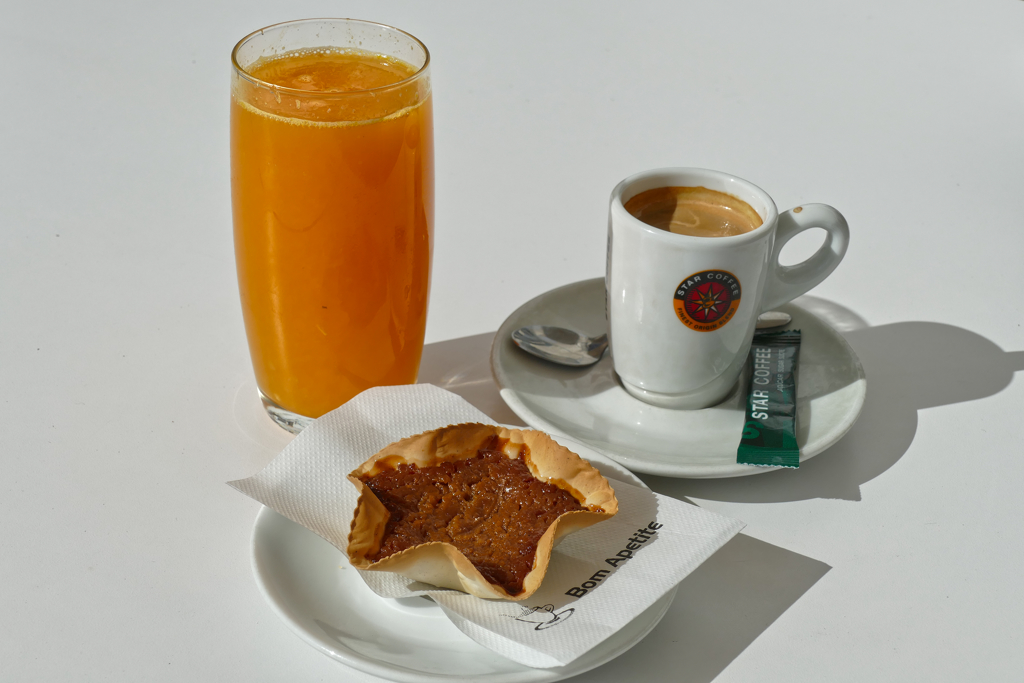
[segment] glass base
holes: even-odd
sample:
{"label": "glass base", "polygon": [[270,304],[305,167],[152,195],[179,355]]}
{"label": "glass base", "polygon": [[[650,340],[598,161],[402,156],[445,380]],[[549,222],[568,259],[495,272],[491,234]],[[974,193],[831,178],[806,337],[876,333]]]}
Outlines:
{"label": "glass base", "polygon": [[277,425],[294,434],[298,434],[307,426],[312,423],[313,418],[306,417],[287,410],[278,405],[258,389],[258,392],[262,403],[268,415]]}

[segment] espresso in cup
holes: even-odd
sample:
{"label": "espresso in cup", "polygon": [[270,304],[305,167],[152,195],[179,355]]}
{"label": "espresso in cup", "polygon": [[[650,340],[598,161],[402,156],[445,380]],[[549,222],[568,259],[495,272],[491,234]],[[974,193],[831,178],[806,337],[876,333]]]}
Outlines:
{"label": "espresso in cup", "polygon": [[725,193],[698,186],[694,187],[658,187],[641,192],[625,202],[624,207],[632,216],[653,227],[673,233],[701,237],[722,237],[742,234],[752,231],[762,224],[761,216],[748,204],[741,199]]}

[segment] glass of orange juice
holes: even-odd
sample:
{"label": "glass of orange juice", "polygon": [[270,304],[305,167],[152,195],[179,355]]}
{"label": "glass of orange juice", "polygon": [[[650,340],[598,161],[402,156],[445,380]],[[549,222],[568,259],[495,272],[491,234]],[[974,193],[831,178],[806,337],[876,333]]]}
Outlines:
{"label": "glass of orange juice", "polygon": [[279,425],[294,432],[369,387],[413,383],[416,379],[423,346],[432,256],[434,188],[432,108],[428,50],[418,39],[398,29],[376,23],[345,19],[312,19],[269,26],[242,39],[233,50],[230,118],[231,178],[236,266],[244,320],[258,390],[267,412]]}

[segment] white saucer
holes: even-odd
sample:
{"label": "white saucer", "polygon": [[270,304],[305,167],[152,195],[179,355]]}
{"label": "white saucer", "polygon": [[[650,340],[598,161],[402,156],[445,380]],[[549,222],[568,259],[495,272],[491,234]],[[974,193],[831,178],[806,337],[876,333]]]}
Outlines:
{"label": "white saucer", "polygon": [[[340,551],[309,530],[264,506],[257,517],[252,536],[252,562],[257,584],[267,601],[292,630],[313,647],[351,667],[390,680],[412,683],[451,681],[475,681],[490,683],[547,683],[578,675],[617,657],[645,637],[662,618],[676,596],[676,587],[605,642],[565,667],[535,670],[507,659],[479,645],[457,629],[434,602],[426,598],[383,599],[372,592]],[[559,438],[565,445],[593,463],[606,477],[646,487],[636,476],[581,444]]]}
{"label": "white saucer", "polygon": [[[584,369],[559,366],[529,355],[514,345],[510,333],[521,326],[537,324],[568,327],[591,336],[607,332],[604,279],[599,278],[566,285],[538,296],[513,312],[498,330],[491,351],[491,368],[504,400],[517,415],[534,428],[576,439],[634,471],[674,477],[714,478],[750,475],[778,469],[736,464],[736,453],[745,414],[745,392],[738,387],[722,404],[701,411],[674,410],[650,406],[628,395],[614,373],[610,352],[597,364]],[[797,434],[801,463],[833,445],[853,426],[863,406],[867,386],[862,366],[847,342],[822,319],[792,303],[779,308],[793,316],[792,323],[783,329],[802,329],[802,341],[798,365]]]}

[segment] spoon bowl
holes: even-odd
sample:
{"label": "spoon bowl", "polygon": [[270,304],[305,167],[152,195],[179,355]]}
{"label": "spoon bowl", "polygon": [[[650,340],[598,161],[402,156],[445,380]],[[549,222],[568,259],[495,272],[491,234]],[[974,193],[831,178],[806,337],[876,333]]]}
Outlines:
{"label": "spoon bowl", "polygon": [[592,338],[569,329],[555,326],[533,325],[520,328],[512,332],[512,339],[518,347],[531,354],[547,361],[569,366],[583,367],[595,364],[600,360],[608,345],[607,333]]}

